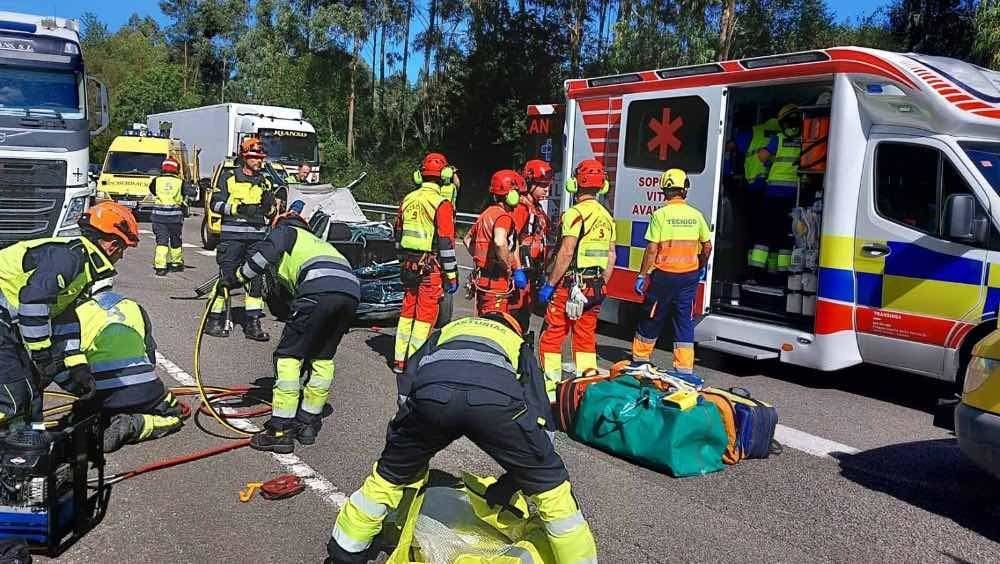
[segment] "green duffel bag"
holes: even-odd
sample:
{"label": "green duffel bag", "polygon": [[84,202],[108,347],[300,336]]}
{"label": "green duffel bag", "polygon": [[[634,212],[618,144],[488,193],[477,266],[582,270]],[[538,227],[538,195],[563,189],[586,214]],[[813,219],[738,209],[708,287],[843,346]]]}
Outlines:
{"label": "green duffel bag", "polygon": [[704,401],[685,411],[662,403],[664,393],[633,378],[624,377],[590,385],[586,390],[578,411],[574,426],[574,435],[579,441],[649,468],[667,472],[676,478],[720,471],[724,466],[722,459],[728,440],[721,416],[714,404]]}

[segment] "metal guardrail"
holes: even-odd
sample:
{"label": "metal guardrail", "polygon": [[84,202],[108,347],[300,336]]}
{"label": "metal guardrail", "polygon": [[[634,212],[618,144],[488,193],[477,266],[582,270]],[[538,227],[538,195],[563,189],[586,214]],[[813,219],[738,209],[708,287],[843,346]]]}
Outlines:
{"label": "metal guardrail", "polygon": [[[372,219],[377,218],[386,222],[389,218],[394,218],[398,212],[398,206],[392,205],[363,202],[358,202],[359,207]],[[464,213],[457,213],[455,224],[460,225],[469,226],[473,225],[478,218],[478,214]]]}

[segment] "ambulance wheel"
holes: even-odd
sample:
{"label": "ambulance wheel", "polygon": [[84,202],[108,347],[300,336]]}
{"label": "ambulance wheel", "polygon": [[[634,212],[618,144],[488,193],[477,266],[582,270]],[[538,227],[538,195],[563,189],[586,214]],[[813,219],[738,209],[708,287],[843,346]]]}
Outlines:
{"label": "ambulance wheel", "polygon": [[200,232],[203,245],[203,248],[210,251],[215,249],[219,242],[219,235],[211,233],[209,230],[209,220],[207,214],[203,216],[201,224]]}
{"label": "ambulance wheel", "polygon": [[454,294],[445,293],[440,303],[438,316],[435,324],[435,328],[440,328],[451,322],[453,316]]}

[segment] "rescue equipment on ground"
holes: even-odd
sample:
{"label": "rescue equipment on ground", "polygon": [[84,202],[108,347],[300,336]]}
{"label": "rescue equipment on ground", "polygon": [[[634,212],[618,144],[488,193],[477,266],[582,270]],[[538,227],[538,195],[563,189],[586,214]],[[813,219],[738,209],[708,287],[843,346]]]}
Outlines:
{"label": "rescue equipment on ground", "polygon": [[[752,398],[748,390],[741,388],[731,388],[727,391],[715,388],[707,388],[704,395],[724,399],[724,402],[712,400],[721,412],[731,408],[738,459],[762,459],[781,452],[781,446],[774,439],[778,416],[777,410],[768,404]],[[725,420],[729,415],[722,415]]]}
{"label": "rescue equipment on ground", "polygon": [[265,482],[247,482],[246,487],[239,492],[239,501],[245,503],[250,501],[258,489],[263,498],[269,500],[276,500],[285,499],[297,495],[305,490],[305,484],[301,477],[291,474],[283,474]]}

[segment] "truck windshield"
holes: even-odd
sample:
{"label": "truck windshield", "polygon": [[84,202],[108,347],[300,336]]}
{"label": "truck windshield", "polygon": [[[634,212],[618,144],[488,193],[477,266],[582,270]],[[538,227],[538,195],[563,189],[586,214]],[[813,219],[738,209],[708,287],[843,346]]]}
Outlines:
{"label": "truck windshield", "polygon": [[70,70],[47,70],[0,66],[0,113],[6,114],[13,113],[19,115],[36,115],[55,114],[65,119],[84,119],[84,98],[82,94],[83,82],[81,74]]}
{"label": "truck windshield", "polygon": [[1000,143],[978,142],[967,141],[959,143],[974,164],[996,192],[1000,195]]}
{"label": "truck windshield", "polygon": [[260,133],[263,148],[269,159],[278,162],[297,165],[304,161],[314,164],[318,163],[318,148],[315,134],[307,132],[270,129],[266,130],[262,129]]}
{"label": "truck windshield", "polygon": [[160,168],[165,156],[164,154],[152,153],[117,152],[109,152],[107,160],[103,172],[113,174],[124,174],[157,175],[160,173]]}

